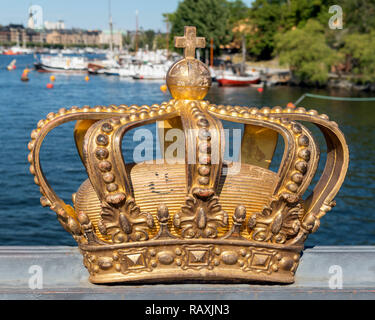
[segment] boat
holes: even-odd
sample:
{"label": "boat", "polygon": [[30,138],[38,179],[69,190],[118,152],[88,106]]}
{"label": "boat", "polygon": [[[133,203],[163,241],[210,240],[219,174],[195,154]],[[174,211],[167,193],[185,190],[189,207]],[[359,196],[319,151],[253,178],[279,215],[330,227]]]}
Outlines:
{"label": "boat", "polygon": [[217,73],[216,76],[216,80],[219,84],[221,86],[247,86],[260,83],[260,73],[254,70],[242,73],[240,72],[236,72],[233,70],[221,70],[223,71]]}
{"label": "boat", "polygon": [[32,54],[33,51],[31,49],[23,48],[18,46],[14,46],[7,50],[5,50],[1,53],[4,55],[17,55]]}
{"label": "boat", "polygon": [[21,53],[17,53],[10,49],[8,50],[6,50],[1,53],[4,55],[17,55]]}
{"label": "boat", "polygon": [[37,71],[42,72],[57,72],[72,73],[76,73],[87,72],[88,65],[88,61],[85,57],[75,56],[64,56],[60,54],[56,56],[43,55],[40,57],[40,61],[34,64]]}
{"label": "boat", "polygon": [[49,52],[49,54],[55,55],[60,53],[59,49],[50,49]]}
{"label": "boat", "polygon": [[131,78],[137,75],[139,71],[140,67],[139,65],[138,65],[130,63],[123,65],[119,70],[119,76],[123,78]]}
{"label": "boat", "polygon": [[85,53],[90,54],[94,54],[95,52],[94,48],[88,47],[87,47],[83,50],[85,50]]}
{"label": "boat", "polygon": [[167,54],[167,50],[163,49],[159,49],[155,51],[151,51],[147,49],[147,45],[146,44],[146,49],[140,49],[135,53],[134,60],[140,63],[148,64],[146,63],[155,64],[163,64],[167,62],[168,60]]}
{"label": "boat", "polygon": [[231,62],[225,66],[222,66],[222,68],[216,75],[216,80],[220,86],[248,86],[260,83],[261,79],[260,77],[260,73],[254,69],[246,71],[246,43],[245,38],[243,35],[242,44],[242,63],[239,65],[233,65]]}
{"label": "boat", "polygon": [[107,68],[99,70],[99,73],[97,74],[100,74],[100,72],[105,75],[110,76],[120,76],[120,68],[118,65],[117,67]]}
{"label": "boat", "polygon": [[118,72],[119,67],[118,65],[114,65],[109,62],[107,64],[107,60],[102,60],[104,61],[93,61],[88,63],[88,73],[94,75],[119,75],[119,70]]}
{"label": "boat", "polygon": [[11,71],[15,69],[16,69],[16,59],[13,59],[9,65],[7,66],[7,70]]}
{"label": "boat", "polygon": [[140,67],[138,71],[133,77],[133,79],[140,80],[165,80],[166,76],[166,74],[169,68],[169,64],[145,64]]}
{"label": "boat", "polygon": [[88,72],[91,74],[100,75],[98,74],[113,75],[119,75],[119,71],[120,65],[118,61],[118,57],[116,56],[111,52],[106,55],[106,58],[103,60],[97,60],[89,61],[88,64]]}
{"label": "boat", "polygon": [[88,63],[88,73],[91,74],[97,74],[102,73],[99,71],[105,68],[105,66],[102,61],[93,61]]}
{"label": "boat", "polygon": [[265,82],[261,82],[257,84],[251,84],[251,87],[256,88],[263,88],[267,85],[266,84]]}
{"label": "boat", "polygon": [[64,48],[66,49],[63,49],[62,48],[61,53],[66,55],[70,55],[75,53],[72,49]]}
{"label": "boat", "polygon": [[215,69],[211,66],[209,66],[210,74],[211,74],[211,78],[212,82],[217,82],[216,73]]}
{"label": "boat", "polygon": [[102,74],[112,76],[120,76],[119,71],[120,67],[118,55],[115,55],[114,49],[113,38],[113,29],[111,9],[110,0],[109,2],[109,19],[110,35],[109,52],[104,60],[100,60],[90,61],[88,65],[88,72],[91,74],[95,74],[97,75]]}

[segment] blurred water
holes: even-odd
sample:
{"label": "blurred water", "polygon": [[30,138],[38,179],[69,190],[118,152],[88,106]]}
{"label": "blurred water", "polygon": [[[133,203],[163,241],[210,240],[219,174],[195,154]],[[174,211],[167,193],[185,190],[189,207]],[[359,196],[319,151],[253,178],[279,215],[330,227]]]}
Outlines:
{"label": "blurred water", "polygon": [[[160,91],[161,82],[139,82],[111,77],[92,77],[88,83],[84,79],[85,75],[64,75],[56,74],[55,88],[51,90],[46,89],[50,74],[31,72],[29,83],[19,81],[24,67],[32,65],[32,56],[17,57],[17,70],[10,72],[5,69],[12,57],[0,56],[0,104],[2,137],[0,152],[0,175],[3,187],[0,197],[0,245],[76,245],[70,235],[65,232],[57,221],[54,213],[46,208],[42,208],[39,202],[40,194],[29,171],[27,144],[30,139],[30,133],[36,126],[37,122],[49,113],[64,107],[91,105],[151,104],[169,100],[170,96]],[[373,162],[375,155],[375,104],[338,102],[307,99],[301,105],[307,108],[315,108],[321,113],[325,113],[338,122],[345,135],[350,148],[351,156],[350,168],[346,181],[337,198],[337,207],[323,219],[321,227],[317,233],[309,238],[307,245],[375,245],[375,218],[373,201],[375,194],[375,166]],[[71,194],[75,192],[87,176],[76,151],[73,138],[73,124],[66,124],[52,132],[45,141],[41,157],[45,174],[57,193],[66,201],[70,201]],[[254,106],[285,106],[288,102],[295,101],[305,92],[343,96],[349,93],[286,87],[266,88],[262,95],[253,88],[223,88],[213,87],[207,97],[212,103]],[[154,130],[153,125],[148,128]]]}

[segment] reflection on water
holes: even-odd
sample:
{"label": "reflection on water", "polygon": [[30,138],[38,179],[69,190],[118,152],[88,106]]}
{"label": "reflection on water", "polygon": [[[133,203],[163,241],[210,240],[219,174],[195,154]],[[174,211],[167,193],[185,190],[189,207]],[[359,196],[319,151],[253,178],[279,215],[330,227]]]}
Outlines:
{"label": "reflection on water", "polygon": [[[160,82],[139,82],[131,80],[121,80],[115,77],[91,77],[90,81],[86,82],[83,75],[56,75],[55,89],[50,90],[46,89],[50,74],[40,74],[32,72],[28,83],[20,82],[23,67],[32,63],[32,57],[18,57],[18,70],[9,73],[5,68],[10,58],[0,56],[0,108],[2,124],[2,136],[0,168],[0,174],[3,187],[0,197],[1,231],[0,235],[1,245],[76,245],[69,235],[63,230],[57,221],[53,212],[40,206],[38,186],[34,185],[27,160],[27,144],[30,139],[30,133],[35,128],[38,121],[49,113],[63,107],[91,105],[130,104],[152,104],[168,100],[170,96],[159,91]],[[309,98],[300,105],[306,108],[313,108],[328,115],[339,124],[346,137],[351,153],[351,161],[348,176],[337,198],[337,207],[323,219],[321,227],[317,233],[309,238],[307,245],[375,245],[375,221],[373,200],[375,195],[375,166],[373,162],[375,155],[375,134],[374,129],[375,103],[357,103],[314,100]],[[73,138],[73,124],[66,124],[49,135],[42,150],[43,171],[58,194],[66,201],[70,201],[71,194],[75,192],[87,176],[76,151]],[[287,87],[266,88],[262,94],[253,88],[221,88],[213,86],[207,98],[212,103],[253,106],[285,106],[289,102],[295,102],[305,91],[326,95],[348,96],[347,92],[315,90]],[[125,144],[131,143],[132,137],[128,136]],[[155,131],[153,126],[148,128]]]}

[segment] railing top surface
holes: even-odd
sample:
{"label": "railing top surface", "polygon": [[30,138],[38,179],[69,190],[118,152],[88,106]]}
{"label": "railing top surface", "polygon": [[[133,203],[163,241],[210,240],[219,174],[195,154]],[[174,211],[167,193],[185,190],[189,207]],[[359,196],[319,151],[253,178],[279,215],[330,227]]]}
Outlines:
{"label": "railing top surface", "polygon": [[[98,286],[88,283],[88,274],[82,263],[82,257],[77,248],[71,247],[0,247],[0,299],[152,299],[162,300],[173,299],[207,299],[211,300],[220,299],[339,299],[375,299],[375,246],[353,247],[323,247],[307,248],[301,259],[301,263],[296,275],[296,282],[292,285],[226,284],[210,284],[196,283],[147,285],[141,284],[121,286]],[[43,289],[30,290],[29,283],[31,275],[30,270],[31,266],[40,266],[43,271]],[[340,276],[339,271],[342,276],[342,289],[329,287],[335,284],[335,276]]]}

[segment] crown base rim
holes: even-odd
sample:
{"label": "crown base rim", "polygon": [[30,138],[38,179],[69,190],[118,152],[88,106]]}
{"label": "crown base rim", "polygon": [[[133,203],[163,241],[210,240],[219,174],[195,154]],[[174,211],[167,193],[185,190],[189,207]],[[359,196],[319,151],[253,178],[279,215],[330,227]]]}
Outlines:
{"label": "crown base rim", "polygon": [[229,270],[200,272],[195,270],[188,273],[181,273],[181,271],[176,268],[175,270],[169,270],[167,275],[159,272],[154,274],[124,275],[120,273],[91,275],[88,280],[93,284],[99,285],[114,284],[166,284],[202,283],[209,284],[235,284],[233,283],[242,284],[293,284],[295,281],[294,274],[287,273],[283,274],[261,275],[255,273],[245,274],[240,270],[235,269]]}
{"label": "crown base rim", "polygon": [[295,244],[293,245],[272,243],[260,242],[239,237],[234,237],[232,238],[210,239],[198,239],[162,238],[136,242],[130,242],[119,244],[110,244],[112,243],[96,245],[98,244],[80,244],[79,247],[81,251],[93,252],[97,251],[99,252],[112,250],[140,248],[146,247],[150,248],[155,247],[171,246],[194,245],[212,245],[220,247],[231,246],[237,247],[238,249],[245,248],[249,248],[270,249],[288,252],[300,252],[304,249],[304,245]]}
{"label": "crown base rim", "polygon": [[197,239],[193,240],[167,240],[149,241],[137,243],[129,243],[121,245],[97,246],[81,246],[81,251],[84,257],[84,264],[90,275],[90,281],[95,284],[138,283],[204,282],[209,283],[219,282],[226,283],[238,282],[243,283],[279,283],[290,284],[294,282],[294,275],[299,264],[302,247],[298,246],[262,245],[247,241],[235,239],[218,240]]}

